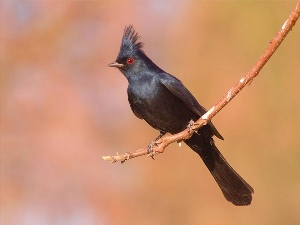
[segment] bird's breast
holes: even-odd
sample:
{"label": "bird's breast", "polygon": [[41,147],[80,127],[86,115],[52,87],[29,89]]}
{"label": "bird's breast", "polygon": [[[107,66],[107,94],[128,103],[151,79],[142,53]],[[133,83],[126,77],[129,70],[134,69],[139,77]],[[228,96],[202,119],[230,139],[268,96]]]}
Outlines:
{"label": "bird's breast", "polygon": [[128,97],[132,107],[138,108],[140,110],[150,110],[151,107],[153,107],[159,98],[159,93],[160,93],[159,89],[159,85],[157,85],[152,82],[144,83],[145,82],[141,82],[137,84],[132,84],[128,86]]}
{"label": "bird's breast", "polygon": [[[188,123],[194,116],[178,98],[165,88],[162,84],[158,83],[150,83],[146,84],[144,83],[139,85],[129,85],[128,90],[128,97],[132,110],[139,115],[153,127],[159,130],[173,133],[178,132],[187,126]],[[180,123],[176,123],[174,122],[180,120]]]}

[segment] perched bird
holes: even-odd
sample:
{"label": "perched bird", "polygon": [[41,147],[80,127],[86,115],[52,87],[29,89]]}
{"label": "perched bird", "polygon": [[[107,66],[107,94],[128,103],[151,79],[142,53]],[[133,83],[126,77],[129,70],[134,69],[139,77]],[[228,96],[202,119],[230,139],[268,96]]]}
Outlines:
{"label": "perched bird", "polygon": [[[142,49],[142,43],[138,42],[139,36],[135,31],[132,25],[125,28],[121,44],[120,51],[115,61],[109,64],[110,67],[116,67],[124,74],[128,81],[128,99],[133,113],[139,118],[144,120],[151,126],[162,134],[168,133],[175,134],[185,129],[191,120],[195,121],[201,117],[206,112],[205,108],[200,105],[195,98],[179,79],[169,74],[160,68],[146,55]],[[188,146],[200,156],[216,181],[226,199],[236,205],[241,206],[250,204],[252,199],[253,188],[231,167],[214,144],[213,135],[223,140],[223,138],[211,122],[208,124],[201,128],[189,139],[184,141]]]}

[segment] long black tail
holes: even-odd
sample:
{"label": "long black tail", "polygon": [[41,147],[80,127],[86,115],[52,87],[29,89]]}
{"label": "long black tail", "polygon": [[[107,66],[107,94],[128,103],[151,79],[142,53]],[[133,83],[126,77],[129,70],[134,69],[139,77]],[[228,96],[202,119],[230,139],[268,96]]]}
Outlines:
{"label": "long black tail", "polygon": [[194,134],[191,138],[185,141],[187,145],[200,155],[205,164],[218,184],[226,199],[234,204],[238,206],[249,205],[252,199],[252,194],[254,191],[252,187],[231,167],[217,148],[214,143],[213,138],[204,138],[200,135]]}

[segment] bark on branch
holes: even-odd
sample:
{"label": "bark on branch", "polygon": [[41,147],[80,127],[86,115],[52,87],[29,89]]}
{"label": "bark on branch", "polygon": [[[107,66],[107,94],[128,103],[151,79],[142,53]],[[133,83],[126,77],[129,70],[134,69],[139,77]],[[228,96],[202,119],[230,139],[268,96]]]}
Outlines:
{"label": "bark on branch", "polygon": [[[154,143],[152,150],[154,154],[162,153],[166,147],[170,144],[174,142],[180,142],[184,140],[189,139],[193,134],[197,130],[208,123],[214,116],[236,96],[246,85],[251,83],[254,78],[258,75],[260,71],[271,57],[277,49],[286,36],[295,24],[300,14],[300,1],[298,1],[295,8],[292,12],[287,20],[286,20],[277,34],[269,43],[268,47],[251,69],[222,97],[220,101],[215,104],[212,108],[194,123],[189,124],[189,125],[186,129],[179,133],[172,135],[168,133],[163,136]],[[113,163],[119,161],[122,163],[132,158],[138,157],[144,155],[149,155],[149,152],[147,148],[132,152],[128,152],[124,154],[118,154],[111,156],[102,156],[103,160],[109,161]]]}

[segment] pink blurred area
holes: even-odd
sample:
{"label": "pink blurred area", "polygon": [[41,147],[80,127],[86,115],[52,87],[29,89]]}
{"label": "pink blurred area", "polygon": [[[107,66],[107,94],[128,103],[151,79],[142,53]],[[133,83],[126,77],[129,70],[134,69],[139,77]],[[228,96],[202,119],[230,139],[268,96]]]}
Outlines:
{"label": "pink blurred area", "polygon": [[217,141],[217,145],[231,164],[255,189],[253,204],[247,207],[235,207],[226,201],[199,157],[185,146],[181,148],[174,144],[167,149],[165,154],[157,156],[155,161],[143,157],[131,160],[123,164],[110,164],[102,160],[100,156],[135,150],[146,146],[158,134],[144,122],[134,117],[127,102],[127,81],[120,72],[106,65],[117,57],[124,26],[132,24],[142,37],[145,52],[162,68],[181,79],[203,105],[209,108],[253,65],[272,38],[280,28],[295,5],[295,1],[153,1],[33,1],[2,0],[0,12],[0,48],[1,54],[0,95],[1,169],[0,224],[7,225],[85,224],[89,225],[180,224],[300,224],[299,206],[300,192],[299,116],[300,112],[299,65],[300,51],[299,44],[300,32],[299,21],[256,80],[214,118],[214,123],[225,138],[225,142]]}

